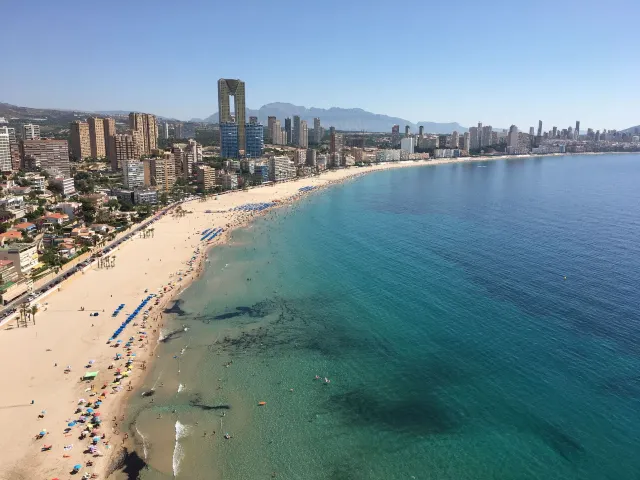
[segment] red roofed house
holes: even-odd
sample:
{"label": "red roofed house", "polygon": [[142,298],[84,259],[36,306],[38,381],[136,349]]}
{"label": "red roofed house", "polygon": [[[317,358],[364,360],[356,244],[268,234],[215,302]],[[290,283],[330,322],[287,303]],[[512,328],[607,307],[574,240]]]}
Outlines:
{"label": "red roofed house", "polygon": [[43,216],[46,222],[47,222],[59,225],[61,225],[69,221],[69,217],[67,214],[55,213],[48,213]]}
{"label": "red roofed house", "polygon": [[19,241],[23,239],[23,236],[21,232],[17,231],[8,231],[0,234],[0,242],[2,242]]}

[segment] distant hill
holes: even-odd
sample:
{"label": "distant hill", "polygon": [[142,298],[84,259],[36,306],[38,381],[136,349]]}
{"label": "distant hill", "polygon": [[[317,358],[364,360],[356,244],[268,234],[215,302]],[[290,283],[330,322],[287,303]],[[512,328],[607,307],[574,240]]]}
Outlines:
{"label": "distant hill", "polygon": [[635,133],[637,129],[640,133],[640,125],[636,125],[638,126],[631,127],[624,130],[621,132],[628,133]]}
{"label": "distant hill", "polygon": [[[306,120],[312,129],[314,117],[320,118],[322,125],[326,128],[332,126],[339,130],[349,131],[390,132],[393,125],[400,125],[401,131],[404,132],[404,126],[409,125],[413,133],[418,131],[419,125],[424,125],[426,133],[437,133],[441,134],[450,133],[456,130],[460,133],[466,132],[468,129],[454,122],[450,123],[422,122],[415,124],[405,119],[372,113],[358,108],[347,109],[334,107],[326,109],[312,107],[308,108],[287,103],[277,102],[263,105],[259,110],[247,109],[246,116],[256,116],[265,125],[269,116],[276,116],[284,125],[284,118],[299,115],[302,120]],[[201,121],[209,123],[217,123],[219,118],[218,112],[202,120],[196,118],[191,121]]]}
{"label": "distant hill", "polygon": [[[18,119],[24,121],[28,121],[32,120],[37,123],[52,125],[58,125],[67,124],[75,120],[83,120],[90,116],[111,116],[115,117],[124,116],[128,116],[129,112],[120,110],[114,111],[99,111],[95,112],[78,110],[54,109],[48,109],[25,107],[0,102],[0,117],[4,117],[8,120],[13,119]],[[175,119],[157,116],[161,120],[175,121]]]}

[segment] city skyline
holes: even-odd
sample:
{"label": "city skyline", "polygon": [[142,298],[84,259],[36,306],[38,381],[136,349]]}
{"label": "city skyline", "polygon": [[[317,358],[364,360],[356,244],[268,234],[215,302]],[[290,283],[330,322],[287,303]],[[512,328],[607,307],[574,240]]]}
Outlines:
{"label": "city skyline", "polygon": [[[233,24],[220,23],[218,38],[235,37],[233,48],[217,48],[214,63],[203,46],[208,44],[208,22],[217,18],[232,18],[236,8],[231,4],[199,5],[197,22],[193,23],[193,9],[186,5],[180,9],[151,8],[144,1],[128,6],[130,15],[122,17],[117,8],[106,10],[97,5],[69,1],[66,8],[43,2],[35,14],[32,5],[11,3],[3,10],[9,19],[5,33],[8,51],[42,50],[43,44],[55,49],[74,43],[78,68],[88,73],[81,81],[52,54],[43,54],[35,64],[22,55],[12,59],[12,71],[28,75],[5,75],[0,81],[4,102],[26,106],[97,111],[106,109],[153,112],[157,115],[185,120],[206,117],[216,111],[216,97],[211,78],[241,78],[252,87],[246,98],[248,108],[278,101],[322,108],[358,108],[414,121],[456,122],[469,127],[479,120],[502,127],[514,124],[530,127],[538,117],[557,125],[570,125],[579,117],[583,125],[622,129],[640,124],[635,114],[640,108],[640,100],[631,94],[640,66],[630,61],[623,46],[633,41],[633,20],[640,11],[638,4],[625,1],[623,16],[617,11],[543,1],[530,5],[483,5],[464,0],[456,4],[456,23],[431,22],[427,41],[422,33],[425,18],[448,18],[448,6],[410,2],[402,7],[411,14],[396,22],[397,10],[393,4],[383,4],[374,10],[357,1],[346,5],[330,0],[319,12],[309,4],[295,9],[257,3],[243,13],[243,35],[238,35]],[[114,55],[106,52],[130,52],[129,37],[125,33],[139,27],[140,18],[149,25],[172,22],[172,41],[163,43],[163,57],[179,57],[182,64],[197,64],[197,74],[185,75],[182,69],[165,70],[162,75],[147,76],[161,64],[158,56]],[[331,21],[333,35],[319,35],[323,46],[309,58],[306,43],[293,44],[290,58],[295,58],[285,76],[269,56],[255,50],[255,38],[265,36],[264,26],[277,21],[289,25],[288,33],[305,37],[321,31]],[[69,24],[94,17],[111,26],[112,41],[98,45],[76,43],[74,29],[53,29],[52,25]],[[131,82],[123,89],[117,75],[124,70],[147,81]],[[487,55],[461,55],[480,39]],[[317,68],[325,63],[341,70],[341,76],[324,75]],[[423,60],[432,56],[454,59],[443,70],[438,63]],[[565,45],[580,46],[569,55],[556,54]],[[29,36],[23,35],[21,18],[32,25]],[[450,39],[451,26],[455,26],[456,39]],[[303,18],[314,18],[311,27],[305,22]]]}

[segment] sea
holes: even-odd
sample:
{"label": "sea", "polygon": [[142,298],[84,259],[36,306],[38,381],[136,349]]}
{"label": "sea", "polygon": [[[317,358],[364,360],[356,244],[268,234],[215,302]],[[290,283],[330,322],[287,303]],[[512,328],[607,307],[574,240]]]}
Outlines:
{"label": "sea", "polygon": [[294,205],[274,210],[246,228],[234,231],[229,244],[210,250],[205,271],[168,310],[155,361],[128,408],[127,423],[137,446],[122,478],[157,479],[298,479],[321,480],[408,479],[459,480],[533,479],[620,480],[640,477],[640,154],[615,154],[514,159],[405,168],[373,173],[309,195]]}

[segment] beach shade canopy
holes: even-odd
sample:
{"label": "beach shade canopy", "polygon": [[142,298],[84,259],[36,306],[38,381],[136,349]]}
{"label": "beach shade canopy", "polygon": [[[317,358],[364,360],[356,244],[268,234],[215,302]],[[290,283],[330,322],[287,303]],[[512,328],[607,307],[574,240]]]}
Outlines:
{"label": "beach shade canopy", "polygon": [[99,372],[100,371],[95,371],[93,372],[85,372],[83,379],[87,380],[90,379],[95,379],[97,376]]}
{"label": "beach shade canopy", "polygon": [[76,425],[76,421],[72,421],[67,424],[69,426],[67,427],[72,427]]}

